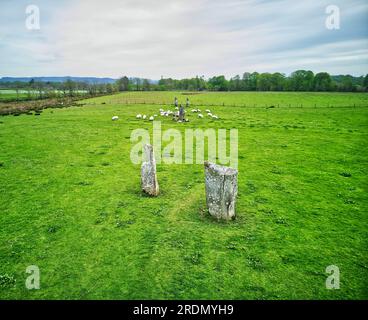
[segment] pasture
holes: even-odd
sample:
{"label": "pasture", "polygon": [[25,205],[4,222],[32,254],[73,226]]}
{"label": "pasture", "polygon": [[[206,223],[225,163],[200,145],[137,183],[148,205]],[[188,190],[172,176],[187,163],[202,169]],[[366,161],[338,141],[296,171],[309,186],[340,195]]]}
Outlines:
{"label": "pasture", "polygon": [[19,90],[18,94],[17,96],[16,90],[0,89],[0,102],[5,101],[14,101],[18,99],[25,99],[28,97],[28,93],[24,90]]}
{"label": "pasture", "polygon": [[[39,91],[35,90],[29,90],[31,91],[23,90],[18,90],[18,95],[16,90],[4,89],[0,89],[0,103],[3,102],[14,102],[18,100],[21,101],[34,100],[39,99]],[[53,93],[51,94],[55,95],[63,96],[63,91],[57,90],[49,90],[48,89],[47,94]],[[83,94],[87,92],[84,90],[74,90],[74,93],[81,94]],[[45,94],[45,91],[43,91],[43,94]]]}
{"label": "pasture", "polygon": [[[0,116],[0,299],[368,299],[368,258],[367,242],[368,222],[367,168],[368,108],[368,94],[336,93],[217,93],[183,94],[179,92],[130,92],[84,100],[85,106],[44,110],[41,115]],[[191,114],[189,123],[178,123],[162,118],[162,129],[173,128],[237,128],[239,132],[239,192],[237,204],[237,220],[225,223],[213,220],[206,212],[203,165],[175,165],[159,164],[157,168],[161,194],[156,198],[145,197],[140,188],[140,166],[132,164],[129,156],[131,147],[130,136],[132,130],[139,128],[152,129],[152,122],[135,119],[136,114],[157,114],[162,103],[171,103],[176,95],[182,104],[188,96],[192,104],[209,108],[219,116],[219,120],[201,119]],[[41,272],[41,290],[25,289],[26,269],[30,265],[37,265]],[[329,264],[340,268],[340,290],[327,290],[325,284]],[[113,115],[120,116],[118,121],[110,121]]]}

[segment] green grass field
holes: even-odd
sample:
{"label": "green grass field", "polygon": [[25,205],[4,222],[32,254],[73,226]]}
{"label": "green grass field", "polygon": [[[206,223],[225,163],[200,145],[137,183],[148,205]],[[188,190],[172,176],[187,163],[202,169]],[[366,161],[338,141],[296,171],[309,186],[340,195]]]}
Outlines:
{"label": "green grass field", "polygon": [[0,89],[0,102],[4,101],[8,101],[17,100],[17,98],[22,99],[24,99],[28,97],[28,95],[26,91],[19,90],[18,97],[15,90],[4,90]]}
{"label": "green grass field", "polygon": [[[39,99],[39,92],[37,91],[30,91],[30,93],[29,94],[27,90],[19,90],[18,94],[17,96],[16,90],[4,89],[0,89],[0,103],[3,102],[11,102],[19,100],[22,101]],[[59,94],[57,95],[62,95],[62,91],[60,91],[54,90],[53,92]],[[82,90],[77,90],[79,91],[74,91],[80,94],[86,92]]]}
{"label": "green grass field", "polygon": [[111,97],[106,97],[103,100],[110,104],[114,104],[119,103],[123,104],[128,103],[150,103],[169,104],[173,103],[174,96],[177,96],[181,103],[185,104],[186,97],[189,97],[192,104],[213,105],[231,105],[251,107],[264,107],[268,106],[291,107],[328,107],[367,106],[367,102],[368,98],[366,93],[320,93],[314,92],[310,93],[290,92],[216,92],[208,93],[152,92],[129,92]]}
{"label": "green grass field", "polygon": [[[226,104],[210,107],[221,119],[217,121],[192,116],[189,124],[176,123],[166,118],[162,120],[162,128],[239,128],[239,190],[236,221],[225,223],[214,221],[206,212],[203,165],[157,165],[161,195],[156,198],[145,197],[140,191],[140,166],[132,164],[129,156],[131,147],[130,136],[132,130],[138,128],[152,129],[152,122],[134,119],[137,113],[156,114],[160,106],[147,104],[173,101],[175,94],[182,103],[188,95],[171,92],[151,92],[147,93],[126,93],[82,101],[86,106],[61,109],[47,109],[39,116],[0,116],[0,299],[368,299],[368,218],[367,172],[368,94],[304,93],[206,93],[188,96],[193,104]],[[41,290],[27,290],[25,286],[28,265],[37,265],[41,272]],[[327,290],[325,284],[329,264],[340,268],[340,290]],[[111,121],[112,115],[119,115],[119,121]],[[277,108],[264,108],[271,104]]]}

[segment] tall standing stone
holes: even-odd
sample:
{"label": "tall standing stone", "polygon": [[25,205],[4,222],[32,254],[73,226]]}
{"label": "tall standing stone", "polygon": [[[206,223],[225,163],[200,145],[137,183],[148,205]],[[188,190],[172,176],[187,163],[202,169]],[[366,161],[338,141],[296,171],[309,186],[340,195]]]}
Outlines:
{"label": "tall standing stone", "polygon": [[152,196],[157,196],[159,193],[159,187],[157,179],[156,170],[156,163],[155,159],[152,145],[146,144],[143,148],[146,160],[142,163],[141,170],[141,182],[142,190],[146,193]]}
{"label": "tall standing stone", "polygon": [[205,177],[206,199],[208,209],[210,214],[218,219],[230,220],[235,218],[235,207],[238,190],[238,171],[235,169],[214,164],[206,161],[204,164],[205,168]]}

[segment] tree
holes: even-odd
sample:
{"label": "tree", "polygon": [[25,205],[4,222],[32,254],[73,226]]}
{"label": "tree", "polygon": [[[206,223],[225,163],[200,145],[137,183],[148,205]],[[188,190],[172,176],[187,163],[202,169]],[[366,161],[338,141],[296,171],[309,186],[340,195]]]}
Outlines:
{"label": "tree", "polygon": [[18,81],[17,80],[14,84],[14,88],[16,92],[16,96],[17,98],[15,99],[19,100],[19,92],[23,87],[23,86],[22,82]]}
{"label": "tree", "polygon": [[224,91],[228,90],[228,81],[224,78],[226,77],[222,75],[220,76],[215,76],[209,79],[208,81],[209,89],[216,91]]}
{"label": "tree", "polygon": [[271,81],[270,90],[273,91],[282,91],[284,90],[285,82],[285,75],[280,73],[273,73],[270,80]]}
{"label": "tree", "polygon": [[148,79],[143,79],[143,82],[142,87],[144,91],[150,91],[150,83]]}
{"label": "tree", "polygon": [[35,81],[34,84],[35,89],[37,90],[39,94],[39,98],[42,99],[43,94],[44,84],[42,81]]}
{"label": "tree", "polygon": [[236,75],[236,76],[230,79],[229,84],[229,90],[234,91],[240,91],[242,87],[242,82],[239,75]]}
{"label": "tree", "polygon": [[[255,72],[248,74],[247,85],[248,89],[247,90],[253,91],[257,90],[257,82],[259,74],[258,72]],[[245,75],[244,73],[243,77],[244,79],[244,75]]]}
{"label": "tree", "polygon": [[71,80],[72,79],[68,79],[65,81],[65,85],[66,91],[70,92],[69,93],[69,95],[71,98],[74,94],[74,91],[76,87],[76,83]]}
{"label": "tree", "polygon": [[366,92],[367,90],[368,92],[368,73],[364,78],[363,82],[363,86]]}
{"label": "tree", "polygon": [[33,78],[29,81],[27,88],[28,95],[28,99],[32,98],[31,97],[31,91],[35,90],[34,89],[34,84],[35,82]]}
{"label": "tree", "polygon": [[352,76],[348,75],[346,75],[342,77],[342,81],[340,85],[340,90],[348,92],[353,91],[353,85]]}
{"label": "tree", "polygon": [[122,77],[116,81],[116,86],[117,84],[118,91],[128,91],[129,89],[129,78],[125,76]]}
{"label": "tree", "polygon": [[290,77],[290,89],[294,91],[310,91],[313,89],[313,85],[314,75],[312,71],[300,70],[296,70],[298,71],[293,72]]}
{"label": "tree", "polygon": [[111,83],[107,83],[105,89],[106,87],[106,91],[109,95],[110,94],[114,92],[114,87]]}
{"label": "tree", "polygon": [[314,84],[313,86],[315,91],[327,91],[331,90],[332,81],[330,76],[328,73],[324,72],[319,72],[321,73],[317,73],[314,78]]}
{"label": "tree", "polygon": [[269,91],[271,87],[272,81],[272,75],[269,73],[263,73],[258,75],[256,83],[257,90],[262,91]]}

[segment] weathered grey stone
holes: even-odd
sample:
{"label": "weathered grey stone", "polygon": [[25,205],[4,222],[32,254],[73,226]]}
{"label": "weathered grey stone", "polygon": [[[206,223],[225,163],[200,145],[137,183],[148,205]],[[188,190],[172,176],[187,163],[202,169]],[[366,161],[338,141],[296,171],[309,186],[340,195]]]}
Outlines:
{"label": "weathered grey stone", "polygon": [[204,164],[205,168],[205,177],[206,199],[208,209],[210,214],[218,219],[230,220],[235,218],[235,207],[238,188],[238,171],[235,169],[214,164],[206,161]]}
{"label": "weathered grey stone", "polygon": [[141,171],[141,182],[142,190],[146,193],[152,196],[157,196],[159,193],[159,187],[157,179],[156,170],[156,164],[152,145],[146,144],[143,149],[145,155],[146,161],[142,162]]}

